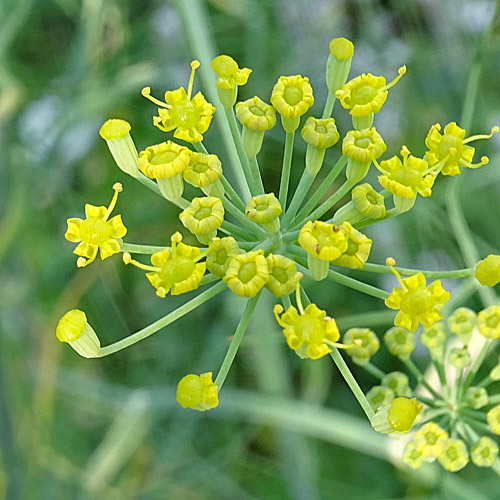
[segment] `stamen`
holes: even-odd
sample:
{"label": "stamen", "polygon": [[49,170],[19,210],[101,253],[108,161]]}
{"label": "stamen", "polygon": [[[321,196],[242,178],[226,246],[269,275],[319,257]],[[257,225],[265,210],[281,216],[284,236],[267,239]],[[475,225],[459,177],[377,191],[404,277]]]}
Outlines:
{"label": "stamen", "polygon": [[454,155],[456,151],[456,149],[454,148],[450,148],[449,153],[441,160],[438,163],[424,171],[423,175],[433,174],[435,175],[439,174],[453,153]]}
{"label": "stamen", "polygon": [[166,128],[161,124],[162,121],[160,117],[158,116],[154,116],[153,119],[153,125],[160,129],[160,130],[164,132],[168,132],[171,130]]}
{"label": "stamen", "polygon": [[161,268],[146,265],[139,262],[133,259],[132,258],[130,253],[128,252],[124,252],[123,255],[123,261],[126,265],[131,264],[143,270],[157,272],[161,272]]}
{"label": "stamen", "polygon": [[326,339],[322,339],[324,343],[330,346],[335,347],[338,349],[349,349],[357,347],[361,347],[362,343],[361,339],[355,339],[352,343],[348,344],[344,344],[335,342],[332,342]]}
{"label": "stamen", "polygon": [[149,87],[144,87],[141,91],[142,96],[146,97],[149,100],[159,106],[165,108],[170,109],[173,107],[172,106],[166,103],[161,101],[155,97],[151,96],[151,88]]}
{"label": "stamen", "polygon": [[399,273],[395,268],[396,262],[394,258],[390,257],[386,259],[386,265],[389,267],[396,277],[403,290],[408,291],[408,290],[402,279],[400,274]]}
{"label": "stamen", "polygon": [[489,158],[485,156],[482,156],[479,163],[474,163],[466,162],[462,160],[458,163],[462,166],[464,166],[470,168],[478,168],[489,163]]}
{"label": "stamen", "polygon": [[123,187],[121,183],[115,183],[112,188],[115,192],[106,212],[104,216],[104,221],[106,221],[113,210],[115,206],[117,201],[118,195],[123,189]]}
{"label": "stamen", "polygon": [[406,72],[406,66],[404,65],[398,69],[398,76],[391,82],[385,86],[379,89],[379,91],[385,91],[393,87],[402,77]]}
{"label": "stamen", "polygon": [[403,145],[401,151],[400,150],[400,155],[404,158],[409,156],[410,155],[410,151],[409,150],[406,146],[407,145]]}
{"label": "stamen", "polygon": [[491,133],[487,134],[476,135],[469,137],[462,141],[464,145],[470,142],[482,139],[489,139],[495,134],[500,132],[500,128],[499,126],[495,126],[493,127],[492,127],[490,132]]}
{"label": "stamen", "polygon": [[305,313],[302,303],[300,292],[300,284],[297,284],[296,291],[296,301],[299,311],[300,314],[302,315],[306,314]]}
{"label": "stamen", "polygon": [[93,254],[87,259],[81,256],[77,259],[77,268],[81,268],[85,267],[91,263],[95,260],[98,252],[98,246],[94,246],[93,249]]}
{"label": "stamen", "polygon": [[199,261],[204,258],[209,254],[210,250],[211,249],[207,248],[202,252],[201,252],[199,256],[193,259],[193,262],[197,263]]}
{"label": "stamen", "polygon": [[379,171],[383,174],[387,176],[390,176],[390,172],[383,169],[376,159],[374,158],[372,161],[372,162]]}
{"label": "stamen", "polygon": [[187,95],[187,99],[191,101],[191,97],[194,80],[194,77],[196,69],[200,67],[200,62],[197,60],[193,60],[191,63],[191,68],[192,68],[188,86]]}

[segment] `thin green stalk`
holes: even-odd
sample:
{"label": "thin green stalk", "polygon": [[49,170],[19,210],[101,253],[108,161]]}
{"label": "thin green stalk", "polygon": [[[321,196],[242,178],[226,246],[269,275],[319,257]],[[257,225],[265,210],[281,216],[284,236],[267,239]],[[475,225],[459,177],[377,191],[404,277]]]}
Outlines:
{"label": "thin green stalk", "polygon": [[248,300],[245,309],[234,334],[230,345],[227,351],[221,366],[214,382],[220,391],[223,385],[235,358],[247,327],[260,297],[260,293]]}
{"label": "thin green stalk", "polygon": [[410,358],[406,359],[399,358],[413,375],[419,384],[423,385],[436,399],[442,399],[440,395],[431,387],[427,381],[424,376]]}
{"label": "thin green stalk", "polygon": [[476,384],[477,387],[481,387],[485,388],[489,386],[490,384],[494,382],[491,378],[489,374],[481,380],[478,384]]}
{"label": "thin green stalk", "polygon": [[375,223],[387,220],[395,217],[405,212],[400,212],[396,207],[392,208],[387,211],[385,216],[379,219],[365,219],[353,224],[353,226],[357,229],[363,229],[361,228],[367,227]]}
{"label": "thin green stalk", "polygon": [[263,238],[267,236],[267,232],[257,224],[249,219],[234,205],[227,199],[224,199],[223,202],[224,207],[236,220],[250,231],[259,238]]}
{"label": "thin green stalk", "polygon": [[254,184],[256,187],[256,194],[265,194],[265,189],[263,184],[260,170],[257,158],[255,157],[248,157],[248,161],[249,163],[250,169]]}
{"label": "thin green stalk", "polygon": [[474,419],[467,416],[464,416],[463,418],[465,422],[475,429],[479,430],[483,433],[487,433],[492,434],[492,429],[484,422],[480,422]]}
{"label": "thin green stalk", "polygon": [[415,398],[422,403],[423,403],[432,408],[440,407],[444,407],[442,406],[447,404],[442,401],[437,401],[433,399],[427,398],[418,394],[414,394]]}
{"label": "thin green stalk", "polygon": [[228,198],[240,211],[245,212],[245,205],[230,183],[227,180],[223,174],[219,179],[220,179],[222,185]]}
{"label": "thin green stalk", "polygon": [[296,213],[302,203],[304,198],[312,185],[314,181],[315,177],[310,174],[307,168],[306,168],[303,173],[300,180],[296,190],[294,194],[290,204],[282,220],[282,226],[286,231],[286,229],[295,216]]}
{"label": "thin green stalk", "polygon": [[471,383],[477,373],[483,362],[488,352],[494,341],[493,339],[486,339],[484,344],[481,349],[469,371],[463,383],[462,387],[462,391],[465,392]]}
{"label": "thin green stalk", "polygon": [[[403,276],[411,276],[418,273],[422,273],[427,278],[437,279],[458,278],[469,277],[474,276],[474,268],[469,268],[456,270],[442,271],[430,271],[397,267],[394,268]],[[374,272],[384,274],[392,274],[391,269],[385,265],[369,263],[368,262],[363,265],[362,271]]]}
{"label": "thin green stalk", "polygon": [[332,348],[332,352],[330,354],[334,362],[344,378],[370,422],[374,416],[375,413],[363,392],[355,379],[337,348]]}
{"label": "thin green stalk", "polygon": [[139,172],[138,177],[136,177],[136,180],[158,195],[163,197],[163,196],[156,182],[151,179],[147,177],[143,174]]}
{"label": "thin green stalk", "polygon": [[494,395],[489,397],[488,400],[488,405],[496,405],[500,403],[500,394],[496,394]]}
{"label": "thin green stalk", "polygon": [[162,318],[126,338],[112,344],[101,349],[100,357],[104,357],[128,347],[148,337],[182,317],[209,300],[222,291],[227,287],[223,281],[218,283]]}
{"label": "thin green stalk", "polygon": [[368,327],[372,328],[378,326],[392,325],[396,314],[394,310],[384,310],[364,313],[356,314],[338,318],[336,321],[339,329],[344,330],[354,327]]}
{"label": "thin green stalk", "polygon": [[238,226],[227,221],[223,221],[219,229],[221,231],[231,236],[235,236],[243,240],[250,241],[254,236],[249,235],[246,231]]}
{"label": "thin green stalk", "polygon": [[292,157],[295,132],[287,132],[286,134],[285,147],[283,161],[281,178],[278,198],[280,203],[283,210],[286,211],[286,207],[288,192]]}
{"label": "thin green stalk", "polygon": [[[311,213],[307,217],[308,220],[317,220],[321,217],[328,211],[337,203],[356,185],[348,181],[346,181],[335,193],[316,209]],[[305,221],[305,219],[300,220],[298,216],[294,221],[294,225],[292,229],[302,226]]]}
{"label": "thin green stalk", "polygon": [[335,94],[330,92],[328,92],[328,94],[324,109],[322,116],[322,119],[330,118],[333,111],[334,106],[336,98]]}
{"label": "thin green stalk", "polygon": [[368,362],[360,366],[366,371],[376,378],[380,380],[382,380],[386,375],[387,374],[370,362]]}
{"label": "thin green stalk", "polygon": [[120,247],[121,252],[128,252],[132,254],[153,254],[163,250],[167,247],[163,246],[155,246],[136,244],[127,243],[123,242]]}
{"label": "thin green stalk", "polygon": [[304,206],[299,212],[295,220],[300,220],[305,218],[314,208],[331,186],[347,163],[348,158],[344,156],[341,156],[318,188],[314,192],[310,198]]}
{"label": "thin green stalk", "polygon": [[433,358],[432,361],[438,374],[440,381],[443,393],[446,399],[449,395],[449,389],[446,377],[446,374],[443,365],[440,361]]}
{"label": "thin green stalk", "polygon": [[291,306],[291,300],[289,295],[281,297],[281,298],[283,305],[284,308],[287,309]]}
{"label": "thin green stalk", "polygon": [[219,276],[211,273],[204,275],[199,285],[200,287],[213,282],[220,280],[222,278]]}

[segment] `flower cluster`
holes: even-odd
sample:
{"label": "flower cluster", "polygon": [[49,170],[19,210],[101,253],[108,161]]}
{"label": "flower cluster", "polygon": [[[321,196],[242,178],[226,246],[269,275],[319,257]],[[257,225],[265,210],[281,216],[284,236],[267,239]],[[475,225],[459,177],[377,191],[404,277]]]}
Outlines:
{"label": "flower cluster", "polygon": [[[109,119],[100,130],[119,169],[179,208],[179,218],[186,231],[173,233],[167,246],[134,245],[122,240],[127,232],[120,215],[110,218],[122,186],[117,182],[109,208],[85,205],[85,219],[69,218],[66,239],[77,244],[78,267],[92,263],[99,252],[102,260],[121,252],[123,262],[143,270],[159,298],[196,291],[196,296],[160,320],[113,345],[102,347],[84,312],[74,309],[63,316],[57,328],[57,337],[85,357],[107,356],[151,335],[226,289],[245,300],[246,306],[214,381],[211,372],[184,375],[177,387],[177,400],[182,407],[204,411],[217,407],[224,382],[264,288],[281,301],[272,310],[286,342],[298,357],[315,360],[330,354],[376,431],[397,436],[421,425],[405,449],[402,460],[415,468],[436,458],[448,471],[460,470],[471,459],[477,466],[492,466],[499,448],[489,436],[479,437],[477,431],[500,434],[500,400],[486,391],[489,385],[500,378],[500,363],[481,382],[471,385],[492,343],[500,338],[500,306],[492,303],[477,315],[465,307],[448,314],[450,294],[442,285],[440,278],[469,278],[486,287],[500,283],[500,255],[491,255],[470,268],[441,272],[399,268],[391,256],[384,265],[369,262],[372,245],[385,252],[383,239],[367,237],[360,229],[412,210],[418,196],[429,197],[439,176],[460,175],[463,168],[476,168],[489,162],[485,156],[475,164],[473,141],[489,138],[500,130],[494,126],[489,134],[470,136],[455,123],[431,125],[420,154],[412,154],[405,145],[397,145],[401,155],[382,159],[388,147],[373,121],[389,97],[389,90],[405,75],[406,66],[400,67],[396,78],[388,84],[384,77],[366,73],[347,81],[355,46],[345,38],[332,39],[326,69],[328,96],[322,112],[318,110],[310,80],[300,74],[278,77],[268,103],[258,95],[238,103],[238,88],[247,83],[252,70],[240,67],[229,55],[218,55],[210,64],[216,75],[217,109],[229,129],[238,160],[224,166],[216,154],[207,150],[202,142],[216,109],[200,92],[193,94],[195,72],[201,62],[193,60],[188,87],[165,91],[165,102],[153,97],[149,86],[141,94],[159,107],[152,124],[171,136],[138,152],[130,133],[131,125],[120,119]],[[304,284],[329,279],[381,300],[394,313],[394,324],[382,337],[388,349],[417,380],[413,388],[407,375],[400,371],[385,373],[370,362],[381,346],[376,332],[369,328],[350,328],[341,335],[335,319],[308,298]],[[284,131],[284,153],[278,194],[265,190],[258,158],[267,132],[276,125],[278,114]],[[412,360],[420,328],[420,341],[427,349],[441,381],[440,389],[434,388]],[[298,129],[305,144],[304,167],[292,196],[289,191],[294,143]],[[365,395],[338,350],[343,348],[354,363],[380,379]],[[358,272],[393,273],[399,284],[390,292],[365,282]],[[352,117],[352,130],[339,131],[332,111],[337,98]],[[483,338],[484,348],[474,361],[469,346],[475,337]],[[373,164],[379,172],[379,187],[363,181]],[[326,153],[340,141],[338,161],[332,165]],[[186,200],[185,181],[201,192]],[[239,182],[233,187],[225,177],[226,168]],[[141,262],[131,255],[149,255],[150,263]],[[344,176],[340,188],[334,182]]]}

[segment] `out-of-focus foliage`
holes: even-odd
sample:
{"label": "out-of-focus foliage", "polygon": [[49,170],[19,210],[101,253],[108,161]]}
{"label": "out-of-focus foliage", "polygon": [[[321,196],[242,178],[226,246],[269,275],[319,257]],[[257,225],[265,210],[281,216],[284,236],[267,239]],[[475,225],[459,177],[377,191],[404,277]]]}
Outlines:
{"label": "out-of-focus foliage", "polygon": [[[84,360],[55,340],[56,320],[68,309],[78,306],[87,312],[104,345],[110,343],[150,323],[183,302],[179,297],[157,298],[142,275],[125,268],[119,258],[97,263],[84,271],[76,269],[72,246],[63,239],[66,217],[80,216],[85,203],[104,204],[115,181],[125,186],[118,204],[132,241],[146,240],[162,246],[179,226],[178,211],[117,170],[97,130],[109,116],[129,120],[139,149],[163,140],[163,134],[151,125],[155,109],[139,94],[142,86],[150,85],[156,94],[186,84],[192,54],[175,4],[169,1],[91,0],[1,0],[0,5],[0,259],[0,499],[201,499],[348,499],[497,498],[499,478],[471,466],[453,477],[425,468],[416,476],[388,454],[387,443],[372,432],[338,373],[324,360],[302,363],[284,345],[284,340],[271,317],[272,302],[252,323],[217,409],[208,415],[184,411],[174,405],[173,388],[184,373],[208,371],[219,364],[242,310],[242,301],[228,293],[137,346],[101,360]],[[481,133],[500,121],[500,35],[496,32],[490,53],[481,53],[481,34],[491,21],[494,0],[317,0],[213,0],[205,4],[217,47],[254,71],[239,99],[258,95],[266,101],[279,75],[300,73],[311,78],[319,110],[327,95],[323,77],[330,38],[344,35],[355,42],[356,52],[351,72],[393,75],[402,63],[409,69],[378,117],[378,129],[390,144],[403,144],[421,156],[425,134],[432,123],[459,120],[469,73],[476,59],[485,59],[471,133]],[[431,268],[454,268],[464,265],[446,214],[443,185],[438,181],[432,199],[420,199],[413,211],[366,233],[374,239],[373,260],[382,263],[389,251],[403,265]],[[466,180],[460,198],[482,256],[499,251],[500,206],[499,136],[489,146],[490,164]],[[383,308],[377,300],[320,282],[311,297],[338,320],[341,330],[350,326],[348,315]],[[284,135],[276,126],[266,141],[261,163],[265,183],[277,189]],[[205,136],[209,149],[223,154],[222,142],[214,125]],[[349,129],[348,115],[337,108],[335,115],[342,133]],[[291,183],[296,183],[303,166],[297,153]],[[388,357],[378,362],[389,370],[398,369]],[[360,373],[360,382],[366,390],[374,381]],[[467,305],[478,310],[474,298]],[[297,152],[306,148],[297,140]]]}

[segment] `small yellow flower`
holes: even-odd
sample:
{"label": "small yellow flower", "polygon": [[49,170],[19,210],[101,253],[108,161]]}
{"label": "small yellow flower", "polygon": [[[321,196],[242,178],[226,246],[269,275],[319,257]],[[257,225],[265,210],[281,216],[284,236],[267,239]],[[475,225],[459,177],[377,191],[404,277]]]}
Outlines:
{"label": "small yellow flower", "polygon": [[469,337],[472,333],[477,323],[477,317],[476,313],[472,310],[465,307],[462,307],[457,309],[449,316],[447,321],[448,327],[452,333],[460,336],[461,337]]}
{"label": "small yellow flower", "polygon": [[348,243],[345,232],[341,230],[339,226],[320,221],[308,221],[301,229],[298,239],[300,246],[312,256],[325,261],[331,261],[339,258],[348,248]]}
{"label": "small yellow flower", "polygon": [[149,271],[146,275],[151,284],[156,288],[156,294],[163,299],[169,292],[173,295],[177,295],[197,289],[206,269],[206,264],[198,261],[205,257],[205,253],[202,254],[199,248],[187,245],[182,242],[182,237],[180,233],[176,231],[171,238],[172,246],[155,253],[151,256],[151,260],[152,266],[147,266],[132,259],[129,253],[123,253],[123,259],[125,264],[132,264],[144,270]]}
{"label": "small yellow flower", "polygon": [[488,411],[487,416],[487,422],[494,434],[500,435],[500,405],[497,405]]}
{"label": "small yellow flower", "polygon": [[433,459],[436,458],[444,452],[447,440],[448,440],[448,433],[435,422],[431,421],[421,427],[415,434],[414,441],[416,450],[429,459]]}
{"label": "small yellow flower", "polygon": [[218,387],[212,382],[212,372],[208,372],[200,375],[190,374],[182,378],[178,384],[176,394],[176,401],[184,408],[189,408],[201,411],[205,411],[214,408],[218,406]]}
{"label": "small yellow flower", "polygon": [[372,219],[380,219],[386,216],[386,210],[383,196],[376,191],[368,182],[354,187],[351,192],[352,201],[357,209],[364,217]]}
{"label": "small yellow flower", "polygon": [[460,173],[460,167],[473,168],[477,168],[488,163],[489,159],[485,156],[481,157],[481,162],[474,164],[472,163],[475,149],[467,143],[480,139],[488,139],[500,131],[500,127],[492,127],[490,134],[484,135],[476,135],[465,139],[466,131],[458,126],[454,121],[445,126],[443,133],[441,134],[441,127],[438,123],[431,127],[425,140],[425,145],[430,149],[426,153],[426,157],[430,166],[434,167],[444,175],[454,176]]}
{"label": "small yellow flower", "polygon": [[430,350],[441,349],[443,346],[446,339],[446,331],[443,322],[438,322],[427,328],[424,327],[420,336],[420,341]]}
{"label": "small yellow flower", "polygon": [[292,260],[287,258],[282,255],[271,253],[266,257],[269,275],[269,280],[265,286],[267,289],[277,297],[286,296],[296,290],[297,285],[304,275],[296,270],[296,263]]}
{"label": "small yellow flower", "polygon": [[384,340],[388,349],[391,354],[400,358],[401,359],[408,359],[413,351],[414,350],[416,341],[415,334],[403,328],[397,326],[389,329],[384,335]]}
{"label": "small yellow flower", "polygon": [[246,84],[252,70],[248,68],[239,68],[237,62],[232,57],[225,55],[219,55],[212,60],[211,67],[217,75],[218,77],[215,84],[217,88],[226,89],[233,89],[237,86],[241,86]]}
{"label": "small yellow flower", "polygon": [[339,332],[336,323],[334,319],[326,315],[326,312],[320,309],[314,304],[310,304],[303,310],[299,304],[299,312],[294,306],[290,306],[284,313],[284,308],[280,305],[275,305],[273,311],[277,322],[281,326],[288,345],[301,359],[318,359],[331,352],[331,346],[337,345],[336,342],[339,338]]}
{"label": "small yellow flower", "polygon": [[415,470],[419,469],[425,462],[425,457],[422,453],[418,451],[414,442],[409,440],[405,446],[402,458],[403,462],[407,464],[410,467]]}
{"label": "small yellow flower", "polygon": [[[372,408],[376,412],[384,407],[388,408],[391,403],[396,397],[394,391],[388,387],[380,385],[377,385],[370,388],[370,390],[366,393],[366,397]],[[387,416],[386,414],[383,423],[387,428]],[[375,430],[380,431],[376,427]]]}
{"label": "small yellow flower", "polygon": [[372,240],[368,238],[358,230],[354,229],[349,222],[343,222],[340,227],[346,238],[348,246],[344,253],[337,259],[333,261],[334,264],[354,269],[362,269],[369,256],[372,244]]}
{"label": "small yellow flower", "polygon": [[340,138],[340,135],[337,129],[334,118],[320,119],[312,117],[308,117],[301,131],[301,136],[307,144],[319,149],[326,149],[331,147],[337,143]]}
{"label": "small yellow flower", "polygon": [[402,372],[396,371],[389,373],[382,378],[381,383],[382,385],[391,389],[397,397],[409,397],[411,393],[408,376]]}
{"label": "small yellow flower", "polygon": [[471,457],[472,461],[476,466],[481,467],[491,467],[494,463],[498,456],[499,448],[495,441],[489,437],[483,436],[477,441],[471,449]]}
{"label": "small yellow flower", "polygon": [[217,229],[221,226],[224,218],[224,208],[221,200],[216,197],[197,197],[192,200],[190,205],[184,211],[179,214],[179,218],[184,226],[192,233],[203,243],[208,244],[216,234]]}
{"label": "small yellow flower", "polygon": [[477,319],[478,319],[478,327],[479,333],[485,337],[493,339],[500,339],[500,305],[493,305],[479,312]]}
{"label": "small yellow flower", "polygon": [[121,242],[121,238],[128,232],[122,221],[120,214],[108,219],[117,202],[118,193],[123,189],[120,183],[113,184],[114,195],[108,208],[101,206],[96,206],[88,204],[85,205],[85,219],[75,218],[71,218],[67,220],[67,230],[64,237],[70,242],[79,243],[73,252],[79,256],[77,263],[77,267],[84,267],[94,261],[99,251],[102,260],[120,252]]}
{"label": "small yellow flower", "polygon": [[398,272],[394,269],[395,262],[393,258],[389,258],[386,262],[396,276],[402,288],[394,288],[390,295],[385,301],[386,306],[392,309],[400,309],[394,321],[395,325],[405,328],[413,332],[417,329],[420,323],[427,328],[443,318],[440,312],[441,307],[450,299],[450,293],[443,288],[439,279],[427,286],[425,277],[421,272],[406,278],[402,279]]}
{"label": "small yellow flower", "polygon": [[230,262],[231,258],[239,255],[241,251],[236,241],[233,237],[226,237],[222,238],[214,237],[210,243],[209,246],[206,262],[207,269],[211,272],[221,277],[225,275]]}
{"label": "small yellow flower", "polygon": [[476,265],[475,272],[475,276],[478,281],[483,285],[492,287],[496,285],[500,282],[500,255],[489,254],[486,258],[482,260]]}
{"label": "small yellow flower", "polygon": [[422,410],[422,405],[417,402],[415,398],[410,399],[405,397],[397,397],[392,402],[387,413],[387,420],[392,430],[401,433],[405,433],[411,430],[417,416]]}
{"label": "small yellow flower", "polygon": [[342,153],[349,158],[360,163],[371,162],[377,159],[386,151],[387,147],[383,139],[374,127],[359,130],[351,130],[344,136],[342,147]]}
{"label": "small yellow flower", "polygon": [[222,174],[221,163],[217,155],[191,152],[189,164],[182,173],[185,181],[194,186],[199,188],[203,188],[216,182]]}
{"label": "small yellow flower", "polygon": [[347,354],[351,357],[354,362],[360,365],[366,364],[372,356],[374,356],[379,349],[380,343],[376,334],[371,330],[367,328],[350,328],[343,336],[343,341],[345,345],[354,345],[347,350]]}
{"label": "small yellow flower", "polygon": [[276,112],[274,108],[263,101],[258,96],[254,96],[253,98],[237,103],[235,109],[237,118],[244,127],[256,131],[267,131],[274,127],[276,120]]}
{"label": "small yellow flower", "polygon": [[69,343],[72,348],[79,354],[84,357],[89,358],[99,357],[101,352],[100,341],[92,327],[88,324],[86,315],[82,310],[73,309],[68,312],[60,319],[56,328],[56,335],[59,341]]}
{"label": "small yellow flower", "polygon": [[345,109],[349,109],[350,114],[355,117],[364,117],[374,113],[378,113],[385,102],[390,88],[396,84],[406,71],[406,66],[401,66],[398,71],[398,76],[391,82],[388,85],[385,78],[381,76],[377,77],[369,73],[360,75],[348,82],[342,87],[335,94]]}
{"label": "small yellow flower", "polygon": [[489,400],[488,394],[485,388],[481,387],[471,386],[466,391],[464,395],[464,399],[467,404],[471,407],[475,409],[479,409],[487,405]]}
{"label": "small yellow flower", "polygon": [[282,208],[278,200],[273,193],[254,196],[248,203],[245,210],[245,215],[252,221],[263,226],[267,230],[274,233],[278,232],[280,228],[279,216],[282,212]]}
{"label": "small yellow flower", "polygon": [[469,462],[469,456],[465,442],[459,439],[450,438],[447,441],[443,451],[437,458],[441,465],[447,470],[451,472],[456,472],[466,466]]}
{"label": "small yellow flower", "polygon": [[186,148],[171,141],[167,141],[162,143],[155,145],[149,147],[139,153],[139,168],[147,177],[156,179],[171,178],[183,173],[190,163],[191,152]]}
{"label": "small yellow flower", "polygon": [[196,60],[191,63],[192,69],[187,91],[182,87],[173,91],[167,91],[165,94],[165,103],[151,96],[151,89],[148,87],[143,88],[142,95],[154,103],[160,106],[158,110],[159,116],[155,116],[153,120],[154,125],[161,130],[167,132],[175,129],[174,137],[189,142],[198,142],[203,140],[203,135],[207,130],[210,124],[215,111],[215,107],[208,103],[200,91],[192,98],[192,92],[195,70],[199,67],[200,63]]}
{"label": "small yellow flower", "polygon": [[267,262],[262,250],[258,250],[238,255],[231,259],[224,278],[223,278],[229,288],[237,295],[250,298],[256,296],[268,281],[269,277]]}

